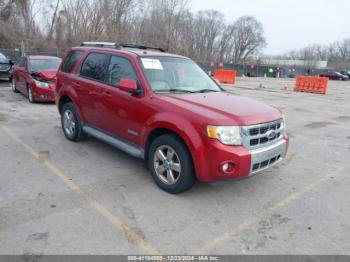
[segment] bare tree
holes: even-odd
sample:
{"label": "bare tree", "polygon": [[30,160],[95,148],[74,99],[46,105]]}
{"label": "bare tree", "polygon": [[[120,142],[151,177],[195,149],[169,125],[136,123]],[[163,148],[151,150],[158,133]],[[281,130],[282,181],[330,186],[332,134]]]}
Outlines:
{"label": "bare tree", "polygon": [[341,41],[337,41],[329,45],[322,45],[316,44],[308,46],[299,50],[290,51],[286,54],[279,55],[273,57],[278,58],[300,60],[305,60],[309,63],[319,60],[328,61],[328,66],[332,68],[341,70],[342,69],[350,69],[350,38],[346,38]]}
{"label": "bare tree", "polygon": [[54,28],[57,16],[59,4],[60,4],[60,0],[57,0],[54,9],[51,21],[49,28],[49,31],[47,37],[47,41],[51,42],[50,41],[52,40],[52,36],[54,32]]}
{"label": "bare tree", "polygon": [[263,28],[261,24],[254,17],[250,16],[243,16],[236,21],[233,25],[234,28],[233,33],[233,59],[235,63],[242,63],[246,61],[248,57],[253,55],[259,51],[266,45],[266,40],[263,34]]}
{"label": "bare tree", "polygon": [[[265,43],[261,26],[253,17],[245,17],[241,18],[231,25],[226,25],[224,15],[214,10],[207,10],[194,13],[190,11],[189,6],[190,0],[53,0],[0,0],[0,46],[18,45],[21,40],[29,41],[34,49],[43,51],[59,49],[63,51],[69,47],[82,41],[97,40],[145,44],[153,46],[158,46],[172,52],[188,56],[198,61],[206,62],[214,60],[243,62],[250,56],[258,52]],[[6,34],[10,29],[14,34]]]}

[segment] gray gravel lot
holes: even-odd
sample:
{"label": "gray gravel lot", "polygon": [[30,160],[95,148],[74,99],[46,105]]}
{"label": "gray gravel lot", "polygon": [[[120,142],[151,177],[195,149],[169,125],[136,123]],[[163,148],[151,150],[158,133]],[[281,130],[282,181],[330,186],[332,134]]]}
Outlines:
{"label": "gray gravel lot", "polygon": [[[211,254],[350,254],[350,100],[350,82],[330,81],[328,95],[320,95],[291,92],[294,80],[240,78],[235,86],[225,86],[235,93],[254,98],[280,108],[286,116],[291,142],[287,159],[280,165],[264,173],[245,180],[211,184],[200,183],[188,192],[178,195],[170,195],[157,188],[142,162],[112,147],[92,138],[75,144],[66,140],[61,130],[59,116],[54,104],[29,104],[24,96],[12,93],[8,83],[0,82],[0,254],[145,254],[149,253],[174,254],[206,253]],[[288,90],[280,90],[286,85]]]}

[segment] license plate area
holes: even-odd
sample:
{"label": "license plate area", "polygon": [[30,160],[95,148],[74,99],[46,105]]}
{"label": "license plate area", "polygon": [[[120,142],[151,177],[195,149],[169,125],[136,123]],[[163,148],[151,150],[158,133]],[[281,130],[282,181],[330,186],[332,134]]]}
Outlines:
{"label": "license plate area", "polygon": [[250,175],[253,175],[269,168],[278,163],[284,158],[286,150],[286,141],[282,140],[280,141],[274,145],[264,148],[259,149],[257,150],[251,151],[251,170]]}

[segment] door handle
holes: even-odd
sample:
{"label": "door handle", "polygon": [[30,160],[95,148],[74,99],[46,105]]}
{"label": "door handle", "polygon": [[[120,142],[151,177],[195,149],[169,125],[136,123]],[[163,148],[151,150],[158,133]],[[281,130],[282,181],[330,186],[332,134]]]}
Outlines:
{"label": "door handle", "polygon": [[81,89],[80,82],[78,81],[73,81],[72,83],[75,88],[80,89]]}
{"label": "door handle", "polygon": [[104,91],[102,92],[103,96],[111,97],[112,96],[110,92],[108,91]]}

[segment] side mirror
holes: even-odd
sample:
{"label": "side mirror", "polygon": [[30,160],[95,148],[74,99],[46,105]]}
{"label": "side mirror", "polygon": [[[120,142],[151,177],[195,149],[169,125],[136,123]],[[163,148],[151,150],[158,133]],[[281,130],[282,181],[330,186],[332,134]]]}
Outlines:
{"label": "side mirror", "polygon": [[124,79],[124,78],[120,80],[119,86],[120,90],[133,94],[137,94],[139,90],[138,91],[137,82],[133,79]]}
{"label": "side mirror", "polygon": [[14,64],[15,63],[11,60],[9,60],[9,63],[12,67]]}

